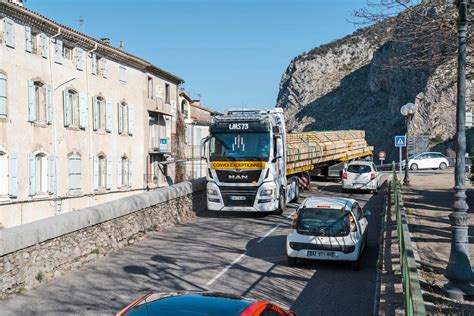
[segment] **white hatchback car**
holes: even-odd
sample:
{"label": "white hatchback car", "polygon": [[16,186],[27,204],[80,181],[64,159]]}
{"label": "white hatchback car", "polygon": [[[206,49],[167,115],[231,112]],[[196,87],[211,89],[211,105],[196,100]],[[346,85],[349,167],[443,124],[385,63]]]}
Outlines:
{"label": "white hatchback car", "polygon": [[305,199],[294,215],[291,233],[287,236],[286,249],[287,247],[288,265],[293,266],[297,264],[297,258],[324,260],[332,260],[351,261],[353,270],[359,270],[362,252],[367,248],[368,215],[371,213],[367,211],[364,212],[356,200],[347,198],[319,197],[310,197]]}
{"label": "white hatchback car", "polygon": [[[413,170],[424,169],[439,169],[443,170],[447,168],[449,164],[447,157],[442,154],[438,152],[426,152],[417,155],[409,159],[409,169]],[[402,163],[403,167],[404,165],[403,161]]]}
{"label": "white hatchback car", "polygon": [[342,191],[345,192],[349,190],[368,190],[376,194],[380,186],[381,180],[381,176],[377,169],[375,165],[372,161],[356,160],[357,161],[350,162],[347,167],[343,170],[342,177]]}

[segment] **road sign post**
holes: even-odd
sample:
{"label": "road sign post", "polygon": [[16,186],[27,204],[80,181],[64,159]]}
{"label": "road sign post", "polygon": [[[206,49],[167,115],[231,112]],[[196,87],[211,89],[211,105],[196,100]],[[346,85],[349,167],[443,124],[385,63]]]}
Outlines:
{"label": "road sign post", "polygon": [[[399,174],[400,180],[402,177],[402,149],[404,146],[405,148],[407,144],[405,135],[398,135],[400,136],[395,136],[395,146],[399,148]],[[408,161],[406,161],[405,164],[405,168],[408,168]]]}

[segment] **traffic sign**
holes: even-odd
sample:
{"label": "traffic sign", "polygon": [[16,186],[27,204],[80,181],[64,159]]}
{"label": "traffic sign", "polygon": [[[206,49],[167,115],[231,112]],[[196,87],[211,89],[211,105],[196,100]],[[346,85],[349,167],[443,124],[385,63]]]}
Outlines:
{"label": "traffic sign", "polygon": [[402,135],[403,136],[395,136],[395,146],[398,147],[406,147],[406,136]]}
{"label": "traffic sign", "polygon": [[386,158],[386,153],[384,151],[380,151],[378,155],[379,159],[383,160],[384,159]]}

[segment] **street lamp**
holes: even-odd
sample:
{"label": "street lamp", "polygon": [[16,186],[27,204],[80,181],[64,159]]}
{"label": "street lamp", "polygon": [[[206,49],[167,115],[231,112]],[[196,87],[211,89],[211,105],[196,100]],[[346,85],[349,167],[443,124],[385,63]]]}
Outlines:
{"label": "street lamp", "polygon": [[408,186],[409,184],[409,173],[408,168],[409,170],[408,159],[408,141],[410,128],[410,124],[416,111],[417,107],[414,103],[408,103],[401,107],[400,111],[401,113],[405,118],[407,128],[406,139],[406,144],[407,146],[405,152],[405,170],[404,185]]}
{"label": "street lamp", "polygon": [[452,212],[449,216],[452,234],[451,239],[451,247],[449,261],[445,274],[448,282],[443,289],[449,297],[456,299],[461,299],[474,294],[474,289],[470,283],[473,278],[473,273],[470,261],[468,231],[469,216],[467,212],[469,208],[466,202],[465,171],[466,137],[465,133],[466,107],[466,66],[467,60],[468,0],[458,0],[456,3],[459,9],[458,26],[458,62],[457,85],[456,130],[455,142],[456,146],[455,183],[455,187],[454,202]]}

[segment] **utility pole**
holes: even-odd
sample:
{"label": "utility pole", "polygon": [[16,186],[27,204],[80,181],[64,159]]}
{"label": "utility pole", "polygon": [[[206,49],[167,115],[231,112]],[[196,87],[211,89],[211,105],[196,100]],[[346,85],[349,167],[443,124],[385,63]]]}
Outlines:
{"label": "utility pole", "polygon": [[443,289],[446,293],[448,297],[459,300],[474,294],[474,288],[469,284],[473,278],[473,273],[470,261],[468,233],[468,206],[466,202],[465,171],[466,138],[465,134],[466,96],[466,66],[467,60],[468,0],[458,0],[457,5],[459,10],[458,25],[458,39],[459,43],[458,52],[457,102],[456,121],[456,153],[454,199],[453,211],[449,216],[452,231],[451,242],[451,250],[448,265],[445,272],[448,282]]}

